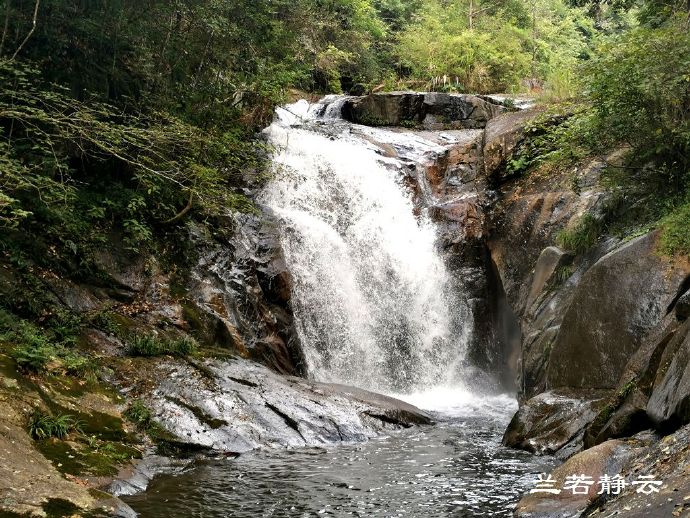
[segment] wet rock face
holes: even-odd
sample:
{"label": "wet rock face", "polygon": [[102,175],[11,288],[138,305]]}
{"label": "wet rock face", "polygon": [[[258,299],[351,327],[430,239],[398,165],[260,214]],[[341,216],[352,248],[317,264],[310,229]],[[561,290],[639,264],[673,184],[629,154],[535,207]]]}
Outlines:
{"label": "wet rock face", "polygon": [[268,213],[260,217],[249,215],[237,216],[228,226],[235,229],[226,241],[222,238],[211,239],[206,228],[197,227],[192,230],[191,236],[199,255],[198,264],[192,268],[189,285],[189,297],[195,305],[191,310],[201,317],[201,330],[206,332],[208,340],[268,366],[279,372],[296,375],[302,371],[299,344],[290,307],[291,278],[282,257],[277,228]]}
{"label": "wet rock face", "polygon": [[[690,476],[690,425],[685,427],[662,439],[650,433],[642,433],[624,441],[610,440],[576,455],[550,473],[556,481],[555,486],[562,489],[567,475],[585,474],[595,481],[586,495],[573,495],[571,490],[562,491],[559,495],[541,493],[526,495],[517,505],[515,516],[519,518],[547,518],[603,516],[622,516],[629,518],[681,517],[690,515]],[[598,494],[601,487],[598,483],[599,477],[606,475],[612,476],[617,474],[624,478],[626,483],[619,494]],[[644,475],[661,484],[654,485],[655,491],[641,492],[639,483]]]}
{"label": "wet rock face", "polygon": [[655,380],[654,388],[646,407],[647,413],[653,422],[666,429],[675,427],[690,422],[690,322],[686,322],[677,333],[666,348]]}
{"label": "wet rock face", "polygon": [[[596,482],[604,475],[612,476],[619,473],[632,454],[632,448],[621,441],[612,440],[574,456],[553,471],[550,475],[554,482],[553,487],[562,489],[558,495],[547,493],[538,493],[530,494],[522,498],[516,508],[514,515],[518,518],[558,518],[583,516],[584,510],[600,496],[598,494],[600,487]],[[574,475],[586,475],[594,483],[581,492],[585,494],[573,494],[572,490],[564,489],[567,477]]]}
{"label": "wet rock face", "polygon": [[601,259],[585,273],[576,290],[554,343],[547,373],[547,387],[595,388],[615,388],[631,355],[639,348],[646,333],[659,323],[676,296],[679,286],[689,272],[686,268],[661,257],[656,253],[657,233],[650,233],[620,247]]}
{"label": "wet rock face", "polygon": [[471,129],[484,128],[489,120],[503,112],[510,110],[498,102],[472,95],[450,94],[445,93],[391,92],[389,93],[377,93],[362,97],[355,97],[348,100],[343,107],[343,115],[346,119],[356,123],[375,126],[420,125],[429,130],[458,129]]}
{"label": "wet rock face", "polygon": [[[595,212],[605,200],[605,192],[598,185],[598,178],[604,166],[604,160],[594,160],[577,173],[583,189],[576,193],[565,177],[558,175],[543,175],[510,181],[502,186],[502,192],[490,211],[487,243],[508,303],[517,317],[521,333],[521,350],[517,381],[519,398],[524,401],[546,390],[546,373],[554,342],[559,333],[561,323],[578,284],[587,269],[618,244],[615,240],[604,240],[587,253],[577,258],[554,246],[557,233],[563,228],[574,224],[584,213]],[[513,116],[509,114],[501,116],[497,120]]]}
{"label": "wet rock face", "polygon": [[581,450],[583,445],[582,440],[585,430],[605,404],[606,391],[552,391],[539,394],[522,405],[512,420],[504,435],[503,445],[523,449],[539,454],[556,454],[560,457],[565,458]]}
{"label": "wet rock face", "polygon": [[394,430],[432,422],[430,417],[413,406],[391,398],[346,386],[310,382],[300,378],[283,377],[258,364],[239,359],[230,361],[178,362],[166,362],[157,367],[159,384],[147,398],[154,412],[154,418],[181,443],[193,447],[222,452],[242,453],[260,447],[312,446],[341,442],[360,442]]}

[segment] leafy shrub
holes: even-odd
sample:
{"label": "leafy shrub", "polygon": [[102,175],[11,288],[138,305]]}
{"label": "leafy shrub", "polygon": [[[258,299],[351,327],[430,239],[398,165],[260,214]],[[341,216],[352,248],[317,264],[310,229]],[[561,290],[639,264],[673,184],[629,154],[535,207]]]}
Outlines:
{"label": "leafy shrub", "polygon": [[36,410],[29,419],[29,433],[34,439],[39,440],[55,437],[55,438],[62,439],[72,432],[76,432],[81,433],[81,426],[78,420],[71,415],[65,414],[60,414],[56,416],[44,413]]}
{"label": "leafy shrub", "polygon": [[603,224],[601,220],[590,214],[585,214],[576,224],[572,229],[564,229],[557,234],[556,239],[557,244],[562,248],[579,254],[585,252],[595,244],[603,230]]}
{"label": "leafy shrub", "polygon": [[115,313],[107,309],[99,311],[91,316],[89,320],[90,325],[108,334],[117,335],[121,330],[121,326],[118,322],[115,316]]}
{"label": "leafy shrub", "polygon": [[602,45],[587,69],[589,99],[596,114],[593,120],[596,131],[602,138],[625,143],[632,147],[640,165],[650,162],[686,172],[690,166],[690,111],[686,108],[690,102],[690,91],[688,87],[688,71],[690,67],[690,40],[687,33],[687,12],[679,12],[677,16],[672,16],[660,27],[641,26],[619,36],[610,39]]}
{"label": "leafy shrub", "polygon": [[560,267],[555,271],[554,275],[554,279],[553,281],[556,286],[559,286],[566,282],[573,274],[575,270],[574,266],[570,265],[565,265]]}
{"label": "leafy shrub", "polygon": [[33,325],[25,321],[20,321],[5,332],[5,339],[16,344],[12,350],[11,355],[15,360],[19,368],[26,371],[36,372],[40,372],[44,371],[49,363],[57,357],[57,349],[40,329]]}
{"label": "leafy shrub", "polygon": [[196,342],[191,338],[186,336],[171,338],[161,338],[153,334],[140,335],[136,334],[130,338],[128,351],[130,355],[135,356],[149,357],[165,355],[178,356],[184,356],[194,353],[198,347]]}

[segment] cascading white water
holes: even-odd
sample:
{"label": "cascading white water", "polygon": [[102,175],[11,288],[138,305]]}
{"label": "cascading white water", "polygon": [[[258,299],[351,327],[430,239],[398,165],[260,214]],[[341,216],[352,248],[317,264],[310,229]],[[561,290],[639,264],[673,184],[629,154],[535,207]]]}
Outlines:
{"label": "cascading white water", "polygon": [[287,265],[293,277],[293,310],[309,374],[317,380],[344,383],[381,391],[409,392],[461,383],[461,372],[469,330],[468,311],[437,250],[435,229],[426,214],[415,216],[413,202],[394,163],[387,163],[366,141],[350,135],[349,125],[341,121],[339,129],[307,122],[310,118],[330,116],[336,111],[326,105],[311,106],[303,101],[278,111],[277,119],[265,132],[274,149],[275,177],[264,190],[260,201],[275,213],[280,223],[282,244]]}

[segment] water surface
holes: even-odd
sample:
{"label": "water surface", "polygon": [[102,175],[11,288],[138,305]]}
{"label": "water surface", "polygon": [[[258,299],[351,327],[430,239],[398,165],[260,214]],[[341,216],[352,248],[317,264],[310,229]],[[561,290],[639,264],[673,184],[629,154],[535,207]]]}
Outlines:
{"label": "water surface", "polygon": [[405,398],[423,407],[430,408],[439,421],[436,426],[413,428],[362,444],[329,446],[325,448],[256,451],[237,458],[203,462],[183,474],[156,478],[146,493],[125,499],[143,517],[316,517],[320,516],[391,517],[439,517],[510,516],[515,503],[532,484],[536,474],[553,469],[556,461],[547,457],[539,457],[500,446],[501,436],[517,404],[508,396],[480,398],[438,389],[433,392]]}

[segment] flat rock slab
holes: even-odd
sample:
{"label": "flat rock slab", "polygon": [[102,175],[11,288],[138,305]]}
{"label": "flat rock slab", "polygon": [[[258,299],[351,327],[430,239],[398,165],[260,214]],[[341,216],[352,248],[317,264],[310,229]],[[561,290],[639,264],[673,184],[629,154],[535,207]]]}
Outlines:
{"label": "flat rock slab", "polygon": [[23,419],[12,407],[0,400],[0,454],[0,516],[3,511],[11,511],[23,515],[43,515],[43,506],[51,499],[58,498],[84,509],[94,506],[95,500],[89,493],[87,488],[67,480],[35,447],[33,441],[20,424]]}
{"label": "flat rock slab", "polygon": [[147,397],[154,413],[154,419],[182,443],[194,447],[216,451],[240,453],[262,447],[293,447],[314,446],[343,442],[360,442],[395,430],[433,422],[429,416],[415,407],[393,398],[346,386],[311,382],[300,378],[281,376],[258,364],[244,360],[228,360],[186,361],[164,362],[157,367],[158,387]]}

